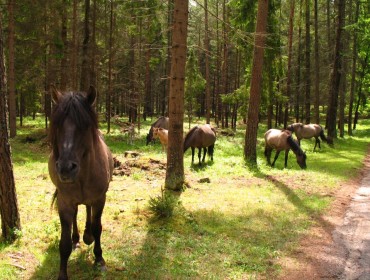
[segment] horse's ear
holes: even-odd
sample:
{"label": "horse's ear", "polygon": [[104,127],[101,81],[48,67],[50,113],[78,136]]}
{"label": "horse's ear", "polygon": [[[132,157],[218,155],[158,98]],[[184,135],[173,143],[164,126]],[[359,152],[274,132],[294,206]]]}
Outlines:
{"label": "horse's ear", "polygon": [[56,105],[60,100],[62,96],[62,93],[56,89],[55,85],[54,84],[50,84],[49,87],[49,92],[51,92],[52,100]]}
{"label": "horse's ear", "polygon": [[90,86],[87,92],[87,100],[90,105],[93,105],[95,103],[97,94],[96,91],[96,90],[94,86]]}

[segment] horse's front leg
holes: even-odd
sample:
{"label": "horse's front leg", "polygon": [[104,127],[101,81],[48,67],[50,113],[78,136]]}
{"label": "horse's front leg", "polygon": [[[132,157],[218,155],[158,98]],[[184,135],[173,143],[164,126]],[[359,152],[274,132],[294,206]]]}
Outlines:
{"label": "horse's front leg", "polygon": [[101,218],[103,211],[105,203],[105,196],[104,199],[103,199],[97,203],[92,207],[92,220],[91,229],[95,240],[94,249],[95,261],[95,265],[99,267],[101,271],[106,271],[106,266],[105,261],[102,255],[101,242],[101,235],[102,231]]}
{"label": "horse's front leg", "polygon": [[59,273],[58,280],[67,280],[68,278],[67,269],[67,265],[69,257],[72,251],[72,244],[71,231],[73,220],[77,211],[77,205],[75,209],[66,207],[63,208],[58,202],[58,209],[61,225],[61,236],[59,244],[60,260],[60,268]]}
{"label": "horse's front leg", "polygon": [[191,147],[192,155],[192,164],[194,164],[194,157],[195,151],[195,147]]}
{"label": "horse's front leg", "polygon": [[276,153],[273,161],[271,165],[273,168],[274,166],[274,165],[280,153],[280,151],[276,151]]}
{"label": "horse's front leg", "polygon": [[287,168],[287,164],[289,151],[290,150],[286,150],[285,153],[285,162],[284,167]]}
{"label": "horse's front leg", "polygon": [[315,151],[317,144],[319,147],[319,149],[321,149],[320,140],[317,138],[315,138],[316,140],[314,148],[314,152]]}
{"label": "horse's front leg", "polygon": [[91,206],[86,205],[86,221],[84,233],[83,238],[84,243],[88,245],[92,244],[94,241],[94,237],[92,233],[91,226]]}
{"label": "horse's front leg", "polygon": [[77,221],[78,207],[76,207],[76,210],[73,218],[72,233],[72,248],[73,250],[80,247],[80,246],[79,242],[80,238],[78,227]]}

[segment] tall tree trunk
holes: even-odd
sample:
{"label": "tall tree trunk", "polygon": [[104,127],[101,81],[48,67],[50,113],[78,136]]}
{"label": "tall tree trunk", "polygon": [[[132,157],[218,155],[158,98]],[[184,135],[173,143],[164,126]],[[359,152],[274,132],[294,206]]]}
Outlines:
{"label": "tall tree trunk", "polygon": [[72,37],[71,58],[71,89],[76,90],[78,86],[77,61],[78,54],[77,33],[77,9],[78,7],[77,0],[73,0],[72,25]]}
{"label": "tall tree trunk", "polygon": [[310,22],[310,0],[305,0],[305,25],[306,23],[305,30],[306,34],[305,39],[305,121],[307,124],[310,123],[310,109],[311,105],[310,101],[311,81],[311,65],[310,61],[311,51],[311,47]]}
{"label": "tall tree trunk", "polygon": [[15,234],[15,229],[21,230],[21,226],[16,193],[12,162],[11,159],[11,151],[8,136],[7,110],[6,93],[6,79],[5,72],[4,49],[4,44],[2,30],[3,30],[1,14],[0,15],[0,155],[0,211],[2,231],[2,235],[4,239],[13,240],[17,237]]}
{"label": "tall tree trunk", "polygon": [[67,0],[63,0],[63,2],[61,6],[61,20],[62,18],[61,27],[61,39],[63,43],[61,63],[60,65],[61,67],[60,86],[60,90],[65,91],[67,86],[68,77],[67,64],[68,45],[67,36],[67,14],[66,10],[67,4]]}
{"label": "tall tree trunk", "polygon": [[289,111],[290,104],[291,100],[291,89],[292,71],[291,67],[292,61],[292,52],[293,32],[293,22],[294,18],[295,0],[291,0],[290,7],[289,25],[288,40],[288,59],[287,80],[287,102],[285,105],[285,107],[284,128],[288,127],[287,126]]}
{"label": "tall tree trunk", "polygon": [[264,52],[268,11],[268,0],[258,0],[258,7],[256,29],[254,43],[254,47],[250,93],[250,97],[246,130],[244,151],[245,159],[250,163],[257,164],[257,154],[256,150],[257,140],[257,134],[259,119],[258,119],[261,96],[262,75]]}
{"label": "tall tree trunk", "polygon": [[[351,74],[350,95],[349,99],[348,118],[348,133],[351,137],[353,135],[352,130],[353,109],[354,97],[356,78],[357,53],[357,29],[353,34],[352,56],[352,65]],[[354,24],[357,24],[359,16],[359,13],[360,1],[356,1],[356,9],[355,13]]]}
{"label": "tall tree trunk", "polygon": [[80,86],[80,90],[82,91],[86,91],[89,87],[90,83],[89,79],[90,75],[90,61],[89,55],[90,43],[90,0],[85,0],[85,9],[84,30],[84,37],[82,49],[82,60],[81,71]]}
{"label": "tall tree trunk", "polygon": [[319,47],[318,26],[318,0],[314,0],[314,5],[315,35],[315,45],[314,49],[315,65],[315,100],[314,104],[315,104],[314,108],[315,118],[315,123],[319,124],[320,122],[320,117],[319,112],[320,112],[319,108],[320,104],[320,78],[319,57]]}
{"label": "tall tree trunk", "polygon": [[209,62],[210,52],[209,48],[208,27],[208,0],[204,0],[205,23],[205,36],[204,40],[205,54],[205,74],[206,86],[205,93],[206,91],[205,98],[205,103],[206,119],[206,123],[209,124],[210,122],[210,87],[209,66]]}
{"label": "tall tree trunk", "polygon": [[106,99],[106,111],[107,129],[107,133],[110,133],[111,114],[112,112],[111,102],[112,90],[112,71],[113,51],[113,5],[114,0],[110,0],[110,11],[109,32],[109,41],[108,43],[109,47],[109,51],[108,56],[109,56],[108,61],[108,89]]}
{"label": "tall tree trunk", "polygon": [[188,1],[178,0],[174,0],[174,11],[173,15],[174,23],[172,37],[172,49],[170,91],[169,116],[168,148],[166,177],[165,184],[165,188],[173,190],[181,190],[183,186],[184,182],[183,141],[184,100],[185,72],[187,45],[188,6]]}
{"label": "tall tree trunk", "polygon": [[[97,50],[96,45],[96,34],[97,8],[97,0],[93,0],[92,19],[92,27],[91,46],[91,56],[90,75],[90,85],[93,85],[96,89],[97,87],[97,74],[96,55]],[[99,95],[99,90],[97,90],[97,91]]]}
{"label": "tall tree trunk", "polygon": [[299,3],[299,15],[298,26],[299,24],[298,31],[298,43],[297,58],[296,79],[295,103],[295,121],[299,123],[300,117],[300,110],[301,90],[302,89],[301,82],[301,64],[302,58],[301,60],[302,54],[302,49],[301,45],[302,31],[301,23],[302,15],[302,0],[300,0]]}
{"label": "tall tree trunk", "polygon": [[[217,19],[216,24],[216,43],[217,47],[216,52],[216,62],[215,81],[215,85],[214,89],[215,93],[215,122],[217,126],[218,127],[219,127],[220,115],[220,110],[221,104],[220,106],[221,101],[220,92],[220,51],[220,45],[219,26],[219,22]],[[218,18],[219,14],[219,2],[220,1],[216,0],[216,18]]]}
{"label": "tall tree trunk", "polygon": [[[226,94],[227,92],[228,74],[228,44],[227,23],[227,9],[226,0],[224,0],[223,3],[223,13],[222,38],[223,36],[222,43],[222,48],[223,52],[222,57],[221,81],[220,93],[222,94]],[[222,102],[219,102],[219,118],[221,121],[221,127],[224,128],[225,126],[225,117],[227,108],[226,104],[225,106]]]}
{"label": "tall tree trunk", "polygon": [[171,50],[173,36],[172,34],[173,18],[174,0],[168,0],[168,9],[167,30],[167,51],[166,72],[166,90],[162,93],[163,97],[161,98],[162,104],[161,108],[162,106],[161,116],[165,116],[168,109],[169,103],[169,97],[171,89],[170,88],[171,78],[170,76],[172,56],[172,48]]}
{"label": "tall tree trunk", "polygon": [[14,10],[15,0],[9,0],[8,8],[9,18],[9,23],[8,27],[9,31],[8,39],[9,55],[9,66],[8,75],[9,75],[8,79],[9,93],[8,91],[9,97],[8,103],[9,107],[9,125],[10,137],[12,138],[16,136],[16,101],[15,78],[15,71],[14,66],[15,62],[14,51],[15,51],[14,46],[14,38],[15,34],[14,27]]}
{"label": "tall tree trunk", "polygon": [[345,0],[338,0],[338,17],[337,24],[336,39],[334,55],[334,60],[332,73],[330,81],[329,92],[329,99],[330,99],[328,111],[328,122],[327,126],[328,132],[328,138],[332,140],[337,137],[336,123],[337,115],[338,99],[338,95],[341,77],[342,67],[342,46],[341,42],[342,38],[342,32],[345,22]]}

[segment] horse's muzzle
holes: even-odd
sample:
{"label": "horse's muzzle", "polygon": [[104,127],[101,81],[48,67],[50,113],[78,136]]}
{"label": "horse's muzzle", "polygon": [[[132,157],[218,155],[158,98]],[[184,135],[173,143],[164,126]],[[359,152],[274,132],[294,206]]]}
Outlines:
{"label": "horse's muzzle", "polygon": [[73,183],[75,180],[79,171],[79,166],[77,162],[71,161],[65,161],[60,160],[56,161],[56,168],[59,179],[62,183]]}

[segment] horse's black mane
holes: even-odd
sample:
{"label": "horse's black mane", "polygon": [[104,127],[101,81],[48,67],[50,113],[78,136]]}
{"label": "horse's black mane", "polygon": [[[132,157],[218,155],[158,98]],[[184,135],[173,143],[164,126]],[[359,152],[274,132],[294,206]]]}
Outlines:
{"label": "horse's black mane", "polygon": [[78,131],[85,131],[90,128],[93,133],[94,141],[98,136],[98,122],[97,115],[94,109],[90,104],[85,96],[83,92],[70,92],[64,94],[59,101],[53,108],[51,115],[50,122],[50,132],[49,136],[51,145],[55,146],[56,137],[57,133],[57,129],[62,126],[64,122],[67,118],[73,122],[77,127]]}
{"label": "horse's black mane", "polygon": [[302,149],[300,148],[299,144],[295,141],[294,140],[292,136],[290,136],[292,135],[288,136],[287,141],[291,148],[295,154],[302,154],[304,153]]}

